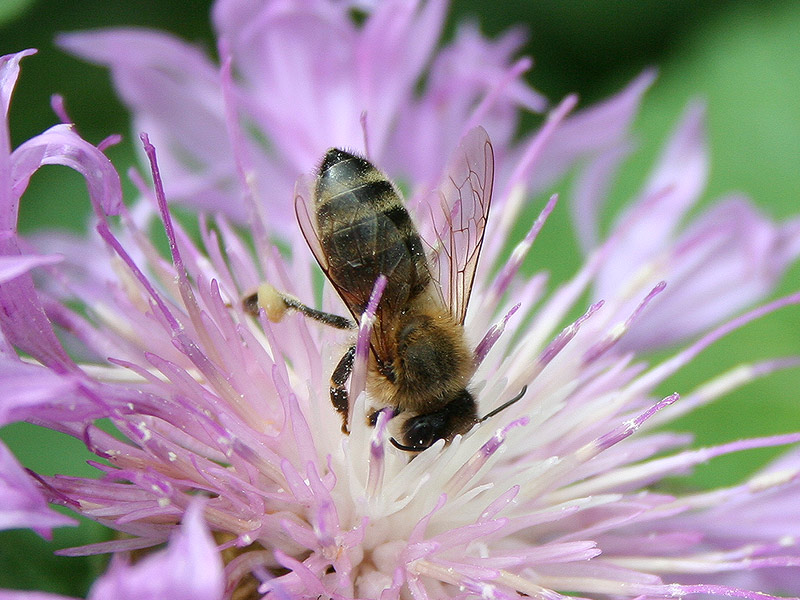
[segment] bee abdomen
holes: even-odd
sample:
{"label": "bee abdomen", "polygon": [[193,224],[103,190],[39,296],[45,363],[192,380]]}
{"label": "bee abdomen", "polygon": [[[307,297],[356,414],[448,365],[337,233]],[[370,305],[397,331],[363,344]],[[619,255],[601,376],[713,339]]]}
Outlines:
{"label": "bee abdomen", "polygon": [[402,300],[413,298],[423,291],[430,280],[421,240],[398,192],[383,174],[362,158],[337,149],[331,149],[326,155],[321,166],[316,191],[316,209],[318,233],[328,259],[331,274],[340,286],[352,289],[355,285],[366,298],[376,278],[382,274],[390,277],[390,281],[403,282],[384,292],[386,297],[404,296]]}

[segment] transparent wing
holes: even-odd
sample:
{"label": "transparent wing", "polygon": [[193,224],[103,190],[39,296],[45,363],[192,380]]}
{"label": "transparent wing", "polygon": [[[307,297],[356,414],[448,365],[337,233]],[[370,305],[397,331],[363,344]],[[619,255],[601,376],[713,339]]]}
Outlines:
{"label": "transparent wing", "polygon": [[487,133],[482,127],[476,127],[465,135],[450,161],[430,207],[434,232],[433,239],[427,241],[431,247],[430,265],[432,277],[439,285],[443,301],[457,322],[463,324],[483,242],[485,227],[490,207],[494,174],[494,158],[493,149]]}
{"label": "transparent wing", "polygon": [[386,329],[392,321],[389,316],[397,314],[406,303],[410,292],[409,285],[410,275],[406,273],[397,276],[396,271],[403,268],[407,270],[409,261],[394,253],[376,251],[380,239],[399,235],[393,223],[386,217],[376,212],[373,219],[363,223],[358,241],[352,245],[352,260],[365,263],[360,277],[351,277],[345,282],[331,270],[331,265],[318,234],[312,196],[314,179],[301,177],[295,185],[295,210],[299,226],[306,241],[327,279],[344,302],[357,324],[370,298],[375,281],[382,273],[389,280],[376,311],[376,322],[373,326],[372,348],[379,360],[388,360],[390,355],[389,333]]}
{"label": "transparent wing", "polygon": [[297,220],[303,235],[308,245],[324,273],[328,275],[328,263],[322,248],[321,242],[317,233],[314,219],[312,216],[314,208],[309,206],[309,199],[312,194],[313,178],[305,176],[301,176],[296,182],[294,191],[295,197],[295,209]]}

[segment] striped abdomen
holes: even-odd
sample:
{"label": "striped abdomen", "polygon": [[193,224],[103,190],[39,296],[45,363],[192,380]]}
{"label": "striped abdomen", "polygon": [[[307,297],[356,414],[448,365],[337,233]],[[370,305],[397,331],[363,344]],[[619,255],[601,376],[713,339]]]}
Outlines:
{"label": "striped abdomen", "polygon": [[376,279],[382,274],[389,279],[381,301],[383,307],[401,308],[425,289],[430,281],[423,245],[398,192],[387,178],[365,159],[337,149],[330,149],[324,157],[315,189],[315,205],[318,235],[328,263],[328,276],[339,290],[354,316],[363,312]]}

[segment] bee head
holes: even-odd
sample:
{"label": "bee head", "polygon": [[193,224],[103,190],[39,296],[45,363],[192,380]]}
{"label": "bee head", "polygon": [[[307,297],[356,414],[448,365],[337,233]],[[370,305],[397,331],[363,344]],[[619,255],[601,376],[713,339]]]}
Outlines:
{"label": "bee head", "polygon": [[464,434],[477,422],[476,403],[473,396],[464,388],[448,403],[442,408],[433,412],[421,414],[408,418],[404,423],[402,429],[402,444],[391,437],[391,442],[399,449],[412,452],[420,452],[428,448],[440,439],[450,440],[457,434]]}
{"label": "bee head", "polygon": [[465,389],[458,393],[454,399],[438,411],[417,415],[406,420],[403,426],[403,437],[404,443],[399,443],[394,438],[390,438],[391,443],[400,450],[412,452],[422,452],[431,446],[439,439],[444,439],[449,442],[456,434],[466,433],[474,425],[489,419],[519,401],[527,391],[527,386],[523,386],[520,392],[514,397],[481,418],[477,418],[476,411],[476,402],[470,393]]}

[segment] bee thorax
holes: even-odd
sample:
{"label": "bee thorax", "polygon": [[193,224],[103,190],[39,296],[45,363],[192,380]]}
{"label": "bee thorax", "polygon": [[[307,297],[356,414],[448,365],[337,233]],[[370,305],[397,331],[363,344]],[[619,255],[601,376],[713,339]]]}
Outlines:
{"label": "bee thorax", "polygon": [[401,410],[420,411],[434,410],[448,403],[455,395],[464,390],[472,375],[473,362],[461,328],[447,313],[426,313],[405,315],[394,325],[395,353],[391,366],[393,383],[389,382],[387,377],[378,377],[374,387],[378,397]]}

